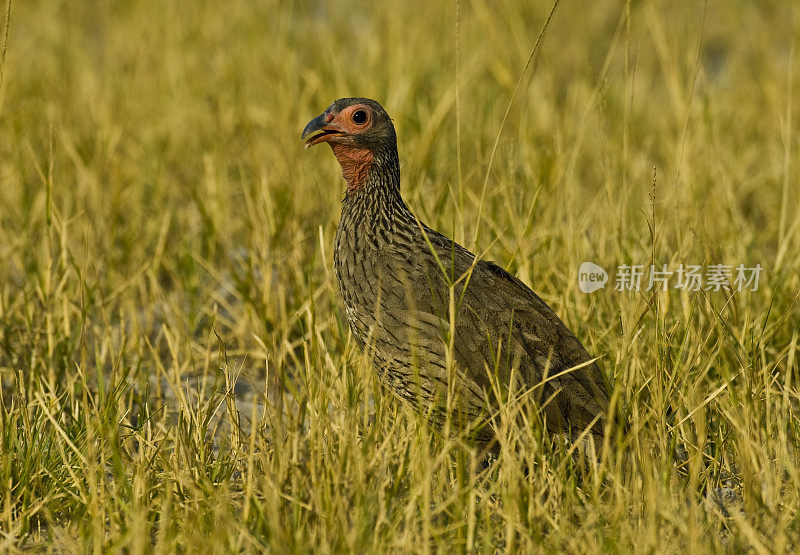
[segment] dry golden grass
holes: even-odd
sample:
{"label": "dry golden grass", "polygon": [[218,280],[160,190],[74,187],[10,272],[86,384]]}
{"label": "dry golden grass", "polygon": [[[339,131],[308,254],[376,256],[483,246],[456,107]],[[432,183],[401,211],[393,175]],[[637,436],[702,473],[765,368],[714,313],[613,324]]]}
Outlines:
{"label": "dry golden grass", "polygon": [[[800,158],[797,92],[800,81],[800,8],[791,2],[561,2],[529,71],[522,72],[551,4],[476,0],[456,2],[146,2],[60,2],[29,0],[13,3],[0,100],[0,550],[251,551],[568,551],[572,552],[787,551],[800,549],[799,357],[800,313]],[[481,472],[468,446],[435,434],[379,387],[346,330],[331,264],[332,243],[343,187],[335,160],[324,149],[304,151],[298,136],[305,123],[336,98],[355,95],[377,98],[396,119],[406,200],[425,222],[481,251],[531,284],[579,336],[612,378],[632,428],[599,465],[576,464],[565,446],[533,429],[502,429],[503,452],[497,462]],[[610,287],[587,296],[577,288],[577,268],[586,259],[611,270],[620,264],[762,264],[761,286],[754,292],[619,292]]]}

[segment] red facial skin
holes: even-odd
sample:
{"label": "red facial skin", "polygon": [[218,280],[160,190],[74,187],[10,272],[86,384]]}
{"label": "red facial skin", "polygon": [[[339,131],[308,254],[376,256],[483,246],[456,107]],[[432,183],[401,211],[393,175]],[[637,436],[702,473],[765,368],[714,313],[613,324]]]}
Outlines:
{"label": "red facial skin", "polygon": [[[334,132],[316,136],[306,143],[306,148],[324,142],[329,143],[342,169],[343,176],[347,183],[347,192],[355,192],[363,186],[374,159],[371,151],[367,148],[355,144],[351,137],[367,130],[372,124],[373,117],[372,110],[366,105],[359,104],[348,107],[336,114],[327,114],[326,123],[322,130]],[[353,121],[352,117],[355,112],[361,110],[365,111],[368,119],[363,123],[359,124]]]}

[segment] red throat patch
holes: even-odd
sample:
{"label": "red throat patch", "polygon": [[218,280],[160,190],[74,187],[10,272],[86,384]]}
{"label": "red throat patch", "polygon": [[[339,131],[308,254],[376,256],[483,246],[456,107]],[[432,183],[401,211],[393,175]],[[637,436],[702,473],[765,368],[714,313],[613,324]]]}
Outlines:
{"label": "red throat patch", "polygon": [[347,191],[352,192],[358,190],[363,186],[374,160],[372,153],[369,149],[355,146],[332,142],[331,143],[332,150],[342,169],[342,174],[347,183]]}

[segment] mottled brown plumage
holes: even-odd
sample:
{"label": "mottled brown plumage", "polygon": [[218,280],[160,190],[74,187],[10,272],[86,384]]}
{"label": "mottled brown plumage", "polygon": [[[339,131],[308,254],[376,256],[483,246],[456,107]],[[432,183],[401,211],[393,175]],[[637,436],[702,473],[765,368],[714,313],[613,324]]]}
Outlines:
{"label": "mottled brown plumage", "polygon": [[[377,102],[362,98],[338,99],[322,114],[309,123],[302,135],[308,146],[328,141],[340,162],[347,185],[334,247],[334,261],[345,310],[354,338],[369,354],[383,384],[441,426],[449,413],[456,428],[479,424],[472,434],[479,443],[489,442],[494,435],[486,420],[499,406],[498,395],[527,394],[539,401],[544,422],[551,432],[569,432],[573,437],[588,428],[596,437],[603,434],[610,394],[603,375],[576,337],[546,304],[522,282],[492,262],[478,259],[463,247],[419,222],[402,200],[395,131],[389,116]],[[455,315],[452,342],[453,364],[448,365],[451,314]]]}

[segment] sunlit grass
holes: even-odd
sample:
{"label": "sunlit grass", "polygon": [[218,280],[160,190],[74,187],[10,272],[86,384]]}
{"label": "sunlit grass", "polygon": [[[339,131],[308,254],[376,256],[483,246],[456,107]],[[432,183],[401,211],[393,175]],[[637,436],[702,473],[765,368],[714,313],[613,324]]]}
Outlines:
{"label": "sunlit grass", "polygon": [[[473,1],[457,6],[452,2],[235,2],[13,3],[0,98],[0,550],[47,546],[64,550],[309,551],[537,550],[602,551],[797,550],[800,543],[800,361],[800,203],[797,93],[800,10],[792,4],[633,2],[562,2],[529,69],[521,73],[552,4]],[[324,148],[305,151],[298,133],[337,97],[371,96],[386,106],[398,129],[405,198],[425,223],[484,253],[534,287],[576,333],[610,376],[631,428],[598,463],[576,460],[563,443],[509,417],[503,422],[501,458],[487,468],[460,438],[438,436],[380,387],[347,330],[332,269],[332,243],[344,187],[336,161]],[[587,295],[578,289],[577,270],[586,260],[612,271],[620,264],[762,264],[757,292],[619,292],[612,287]]]}

